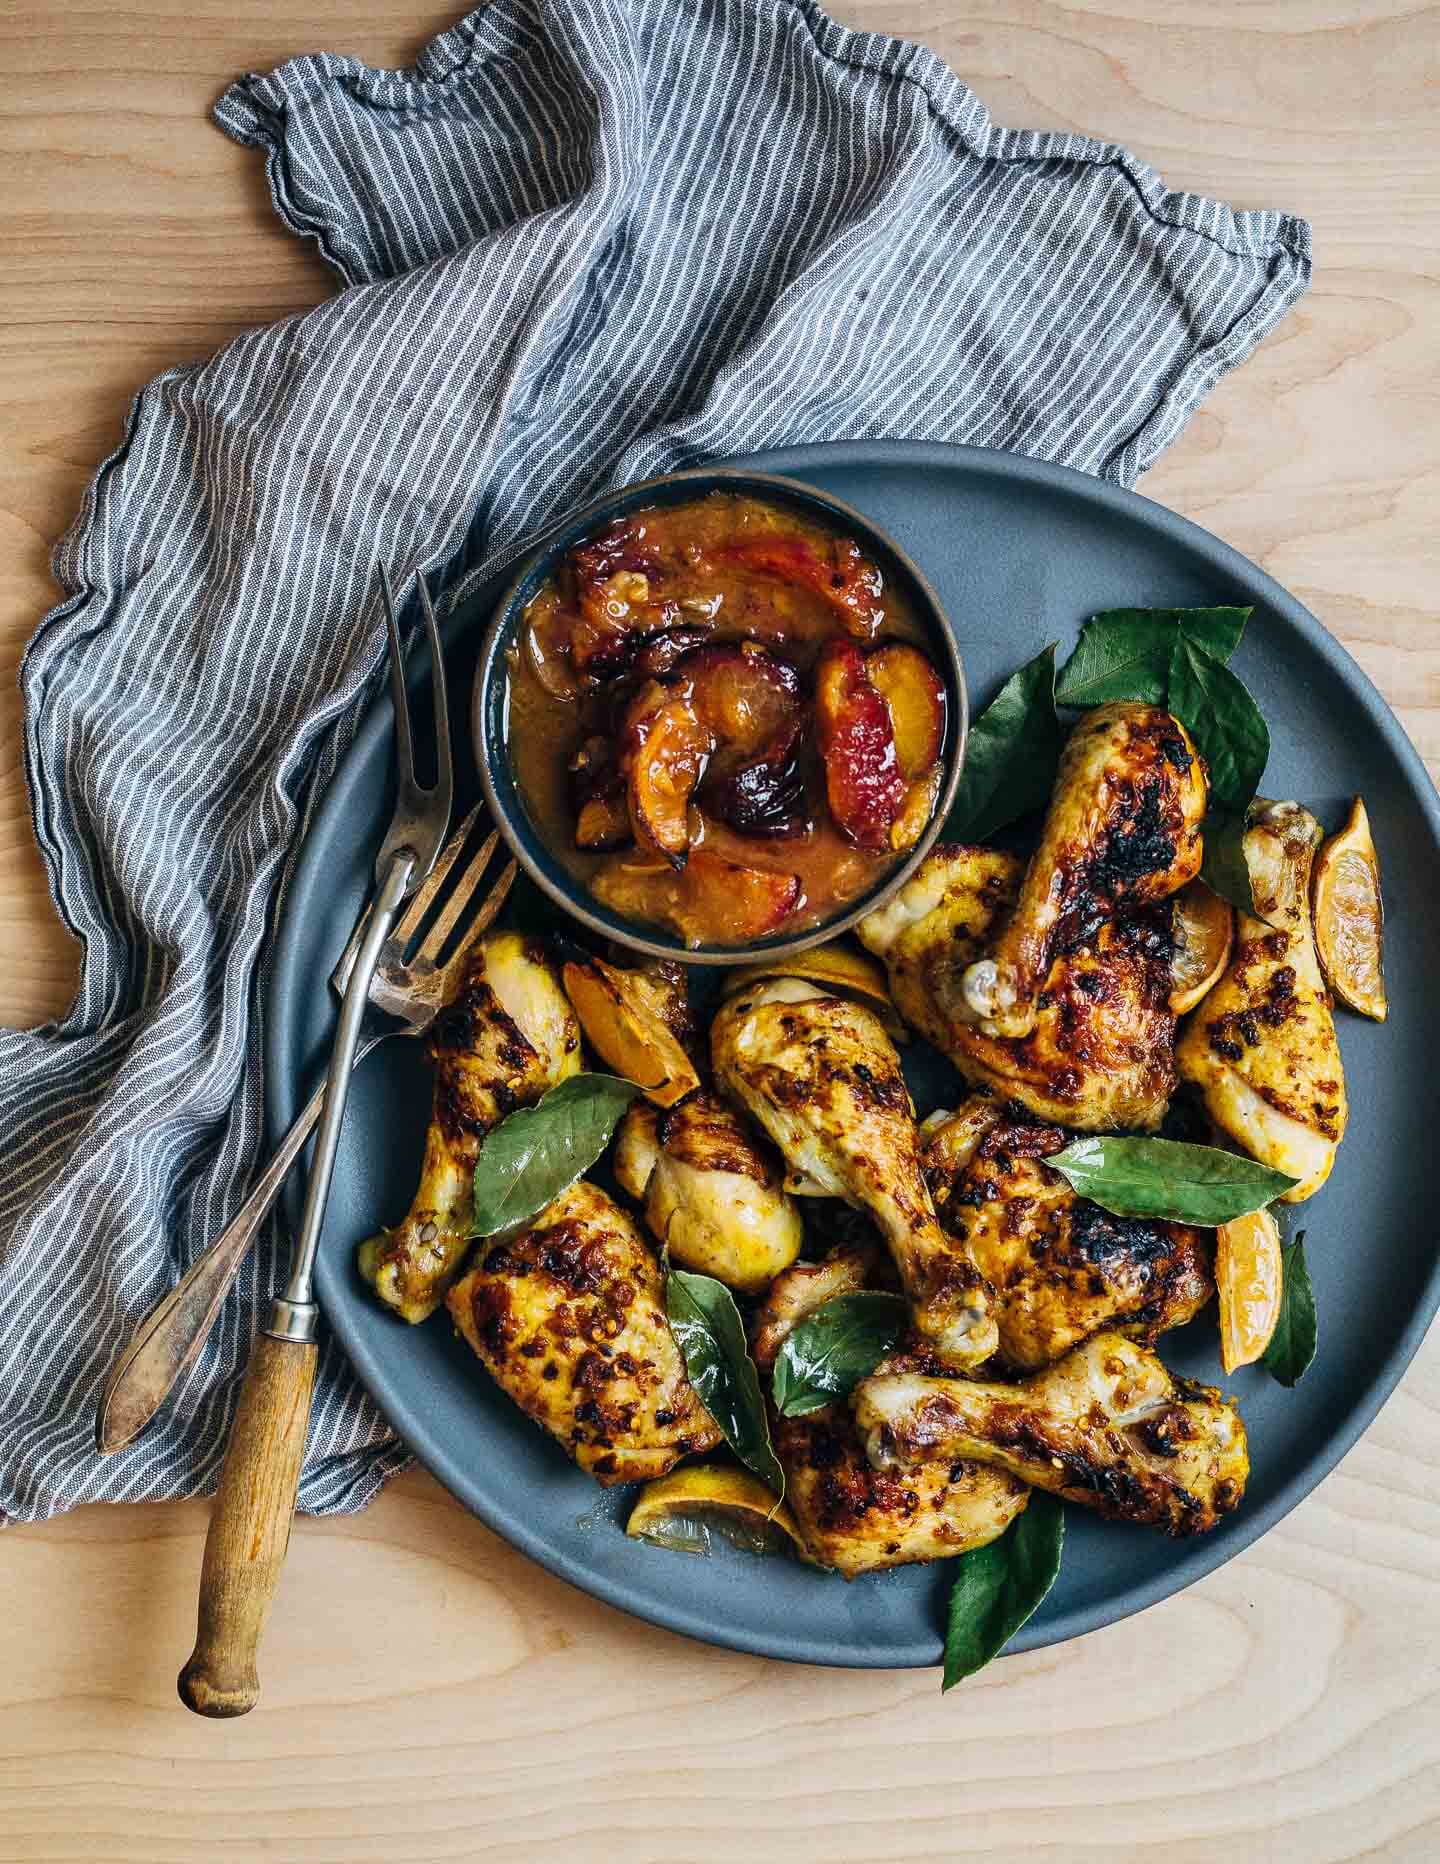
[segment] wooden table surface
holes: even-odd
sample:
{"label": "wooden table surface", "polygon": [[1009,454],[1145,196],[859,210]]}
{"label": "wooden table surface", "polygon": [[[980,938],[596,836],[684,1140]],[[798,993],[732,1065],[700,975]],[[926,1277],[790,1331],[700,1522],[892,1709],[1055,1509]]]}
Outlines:
{"label": "wooden table surface", "polygon": [[[629,1619],[540,1572],[415,1473],[355,1520],[298,1523],[266,1651],[263,1706],[242,1723],[204,1725],[177,1706],[174,1672],[190,1646],[205,1504],[89,1509],[0,1539],[0,1860],[428,1860],[465,1858],[1074,1859],[1272,1860],[1440,1858],[1440,1340],[1433,1336],[1381,1417],[1336,1473],[1261,1544],[1179,1598],[1065,1648],[1005,1661],[942,1702],[935,1673],[825,1673],[712,1651]],[[1125,142],[1178,186],[1308,215],[1315,229],[1314,292],[1200,413],[1142,489],[1218,532],[1296,592],[1354,653],[1440,768],[1440,417],[1435,354],[1440,322],[1440,8],[1376,0],[843,0],[844,20],[921,39],[947,57],[1006,124],[1080,129]],[[47,558],[145,379],[329,293],[331,276],[272,219],[259,162],[208,126],[206,108],[230,76],[322,48],[398,65],[455,12],[420,0],[57,0],[30,7],[0,0],[0,295],[0,1020],[28,1024],[61,1011],[72,988],[76,954],[54,916],[31,833],[20,763],[15,662],[53,594]]]}

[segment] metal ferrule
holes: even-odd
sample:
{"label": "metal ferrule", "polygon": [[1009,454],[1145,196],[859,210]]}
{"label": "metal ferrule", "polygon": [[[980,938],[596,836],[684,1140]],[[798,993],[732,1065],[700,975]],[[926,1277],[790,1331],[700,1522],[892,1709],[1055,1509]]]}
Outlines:
{"label": "metal ferrule", "polygon": [[302,1343],[313,1341],[316,1337],[319,1307],[313,1302],[297,1302],[282,1296],[274,1299],[268,1322],[263,1331],[269,1336],[278,1340]]}

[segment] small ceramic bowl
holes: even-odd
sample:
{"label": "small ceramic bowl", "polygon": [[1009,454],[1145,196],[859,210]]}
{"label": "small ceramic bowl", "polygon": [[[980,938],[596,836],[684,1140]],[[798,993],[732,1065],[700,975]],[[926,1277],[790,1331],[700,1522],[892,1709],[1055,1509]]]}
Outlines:
{"label": "small ceramic bowl", "polygon": [[[656,478],[612,492],[562,521],[524,561],[499,602],[483,644],[472,696],[471,725],[477,764],[494,819],[523,868],[560,908],[592,931],[643,953],[697,964],[738,965],[794,953],[837,936],[893,895],[910,877],[935,840],[953,802],[963,762],[968,728],[968,709],[963,667],[954,634],[936,595],[917,568],[886,534],[853,508],[799,481],[741,470],[699,469]],[[530,816],[514,776],[508,750],[510,651],[518,640],[524,612],[564,554],[611,521],[637,510],[695,500],[715,491],[747,495],[796,511],[853,537],[880,568],[888,586],[902,587],[927,636],[948,697],[946,739],[941,755],[944,777],[932,819],[916,845],[871,889],[822,922],[740,946],[707,944],[692,947],[662,928],[623,917],[598,901],[546,846]]]}

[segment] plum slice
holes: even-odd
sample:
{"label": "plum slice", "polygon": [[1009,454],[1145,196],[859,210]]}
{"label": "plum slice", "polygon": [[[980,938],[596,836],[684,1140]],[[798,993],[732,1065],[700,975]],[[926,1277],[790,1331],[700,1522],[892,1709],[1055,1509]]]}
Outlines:
{"label": "plum slice", "polygon": [[619,520],[598,537],[577,547],[571,554],[577,613],[570,627],[570,658],[574,674],[599,681],[624,674],[642,642],[677,625],[680,612],[677,603],[665,597],[661,587],[660,548],[639,519]]}
{"label": "plum slice", "polygon": [[827,796],[833,817],[844,835],[864,849],[883,850],[890,846],[890,829],[905,804],[906,786],[898,761],[890,710],[882,693],[869,679],[864,656],[851,641],[831,641],[817,663],[815,696],[818,744],[825,770]]}
{"label": "plum slice", "polygon": [[865,667],[871,682],[881,691],[889,708],[900,772],[910,783],[925,775],[938,759],[943,745],[947,706],[945,688],[928,658],[917,647],[895,642],[869,655]]}
{"label": "plum slice", "polygon": [[859,640],[872,641],[884,621],[883,580],[877,567],[865,557],[853,539],[835,537],[823,555],[803,537],[784,535],[748,537],[722,547],[720,557],[756,573],[809,590],[835,608],[846,631]]}
{"label": "plum slice", "polygon": [[696,849],[689,859],[674,915],[682,935],[688,939],[741,943],[776,931],[802,902],[802,887],[798,875],[741,865],[705,849]]}
{"label": "plum slice", "polygon": [[810,829],[801,756],[803,740],[802,722],[797,716],[758,754],[735,763],[713,762],[697,797],[706,812],[743,834],[770,838],[787,837],[805,833]]}
{"label": "plum slice", "polygon": [[689,804],[714,746],[714,738],[683,691],[664,687],[652,681],[637,695],[627,716],[622,757],[627,774],[627,791],[630,819],[637,844],[661,854],[676,868],[685,866],[689,845]]}

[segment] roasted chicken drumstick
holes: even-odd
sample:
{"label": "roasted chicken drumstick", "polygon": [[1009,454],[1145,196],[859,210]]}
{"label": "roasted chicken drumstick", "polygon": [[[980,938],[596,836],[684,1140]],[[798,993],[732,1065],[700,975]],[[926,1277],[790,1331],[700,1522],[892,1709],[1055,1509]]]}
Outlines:
{"label": "roasted chicken drumstick", "polygon": [[579,1025],[541,946],[513,932],[483,938],[470,956],[456,998],[437,1016],[426,1042],[435,1077],[432,1113],[418,1187],[409,1212],[399,1225],[361,1244],[358,1255],[360,1272],[386,1304],[408,1322],[422,1322],[439,1306],[470,1245],[474,1167],[485,1134],[510,1111],[536,1100],[559,1081],[579,1071],[581,1050]]}
{"label": "roasted chicken drumstick", "polygon": [[789,1169],[786,1188],[798,1194],[839,1197],[871,1216],[889,1246],[920,1335],[955,1366],[977,1365],[992,1354],[997,1339],[981,1277],[941,1230],[921,1170],[913,1109],[893,1043],[873,1010],[800,980],[784,978],[741,990],[721,1007],[711,1027],[712,1061],[718,1085],[756,1120],[779,1148]]}
{"label": "roasted chicken drumstick", "polygon": [[1044,1160],[1066,1144],[1068,1135],[1054,1127],[1006,1116],[994,1100],[973,1099],[953,1114],[934,1116],[924,1124],[922,1162],[941,1223],[991,1285],[1001,1358],[1020,1372],[1047,1366],[1088,1336],[1108,1326],[1147,1341],[1192,1319],[1213,1293],[1213,1282],[1200,1232],[1182,1223],[1117,1217],[1076,1193]]}
{"label": "roasted chicken drumstick", "polygon": [[986,956],[969,965],[962,985],[967,1006],[989,1036],[1023,1038],[1035,1027],[1046,982],[1057,956],[1089,940],[1123,909],[1159,902],[1197,875],[1202,857],[1201,827],[1209,793],[1203,765],[1183,724],[1159,707],[1123,702],[1100,706],[1083,717],[1065,745],[1041,840],[1027,867],[1016,909]]}
{"label": "roasted chicken drumstick", "polygon": [[1238,1412],[1215,1390],[1172,1377],[1153,1352],[1113,1331],[1098,1333],[1051,1367],[1016,1385],[902,1374],[870,1377],[853,1394],[855,1415],[872,1461],[880,1468],[906,1467],[949,1455],[989,1462],[1025,1480],[1114,1519],[1157,1525],[1178,1537],[1207,1531],[1240,1503],[1248,1474],[1246,1434]]}
{"label": "roasted chicken drumstick", "polygon": [[450,1291],[446,1302],[459,1330],[508,1397],[559,1441],[580,1467],[606,1485],[662,1477],[685,1455],[714,1448],[721,1435],[695,1393],[666,1317],[660,1268],[633,1221],[602,1191],[582,1179],[561,1195],[516,1236],[480,1243],[472,1266]]}

